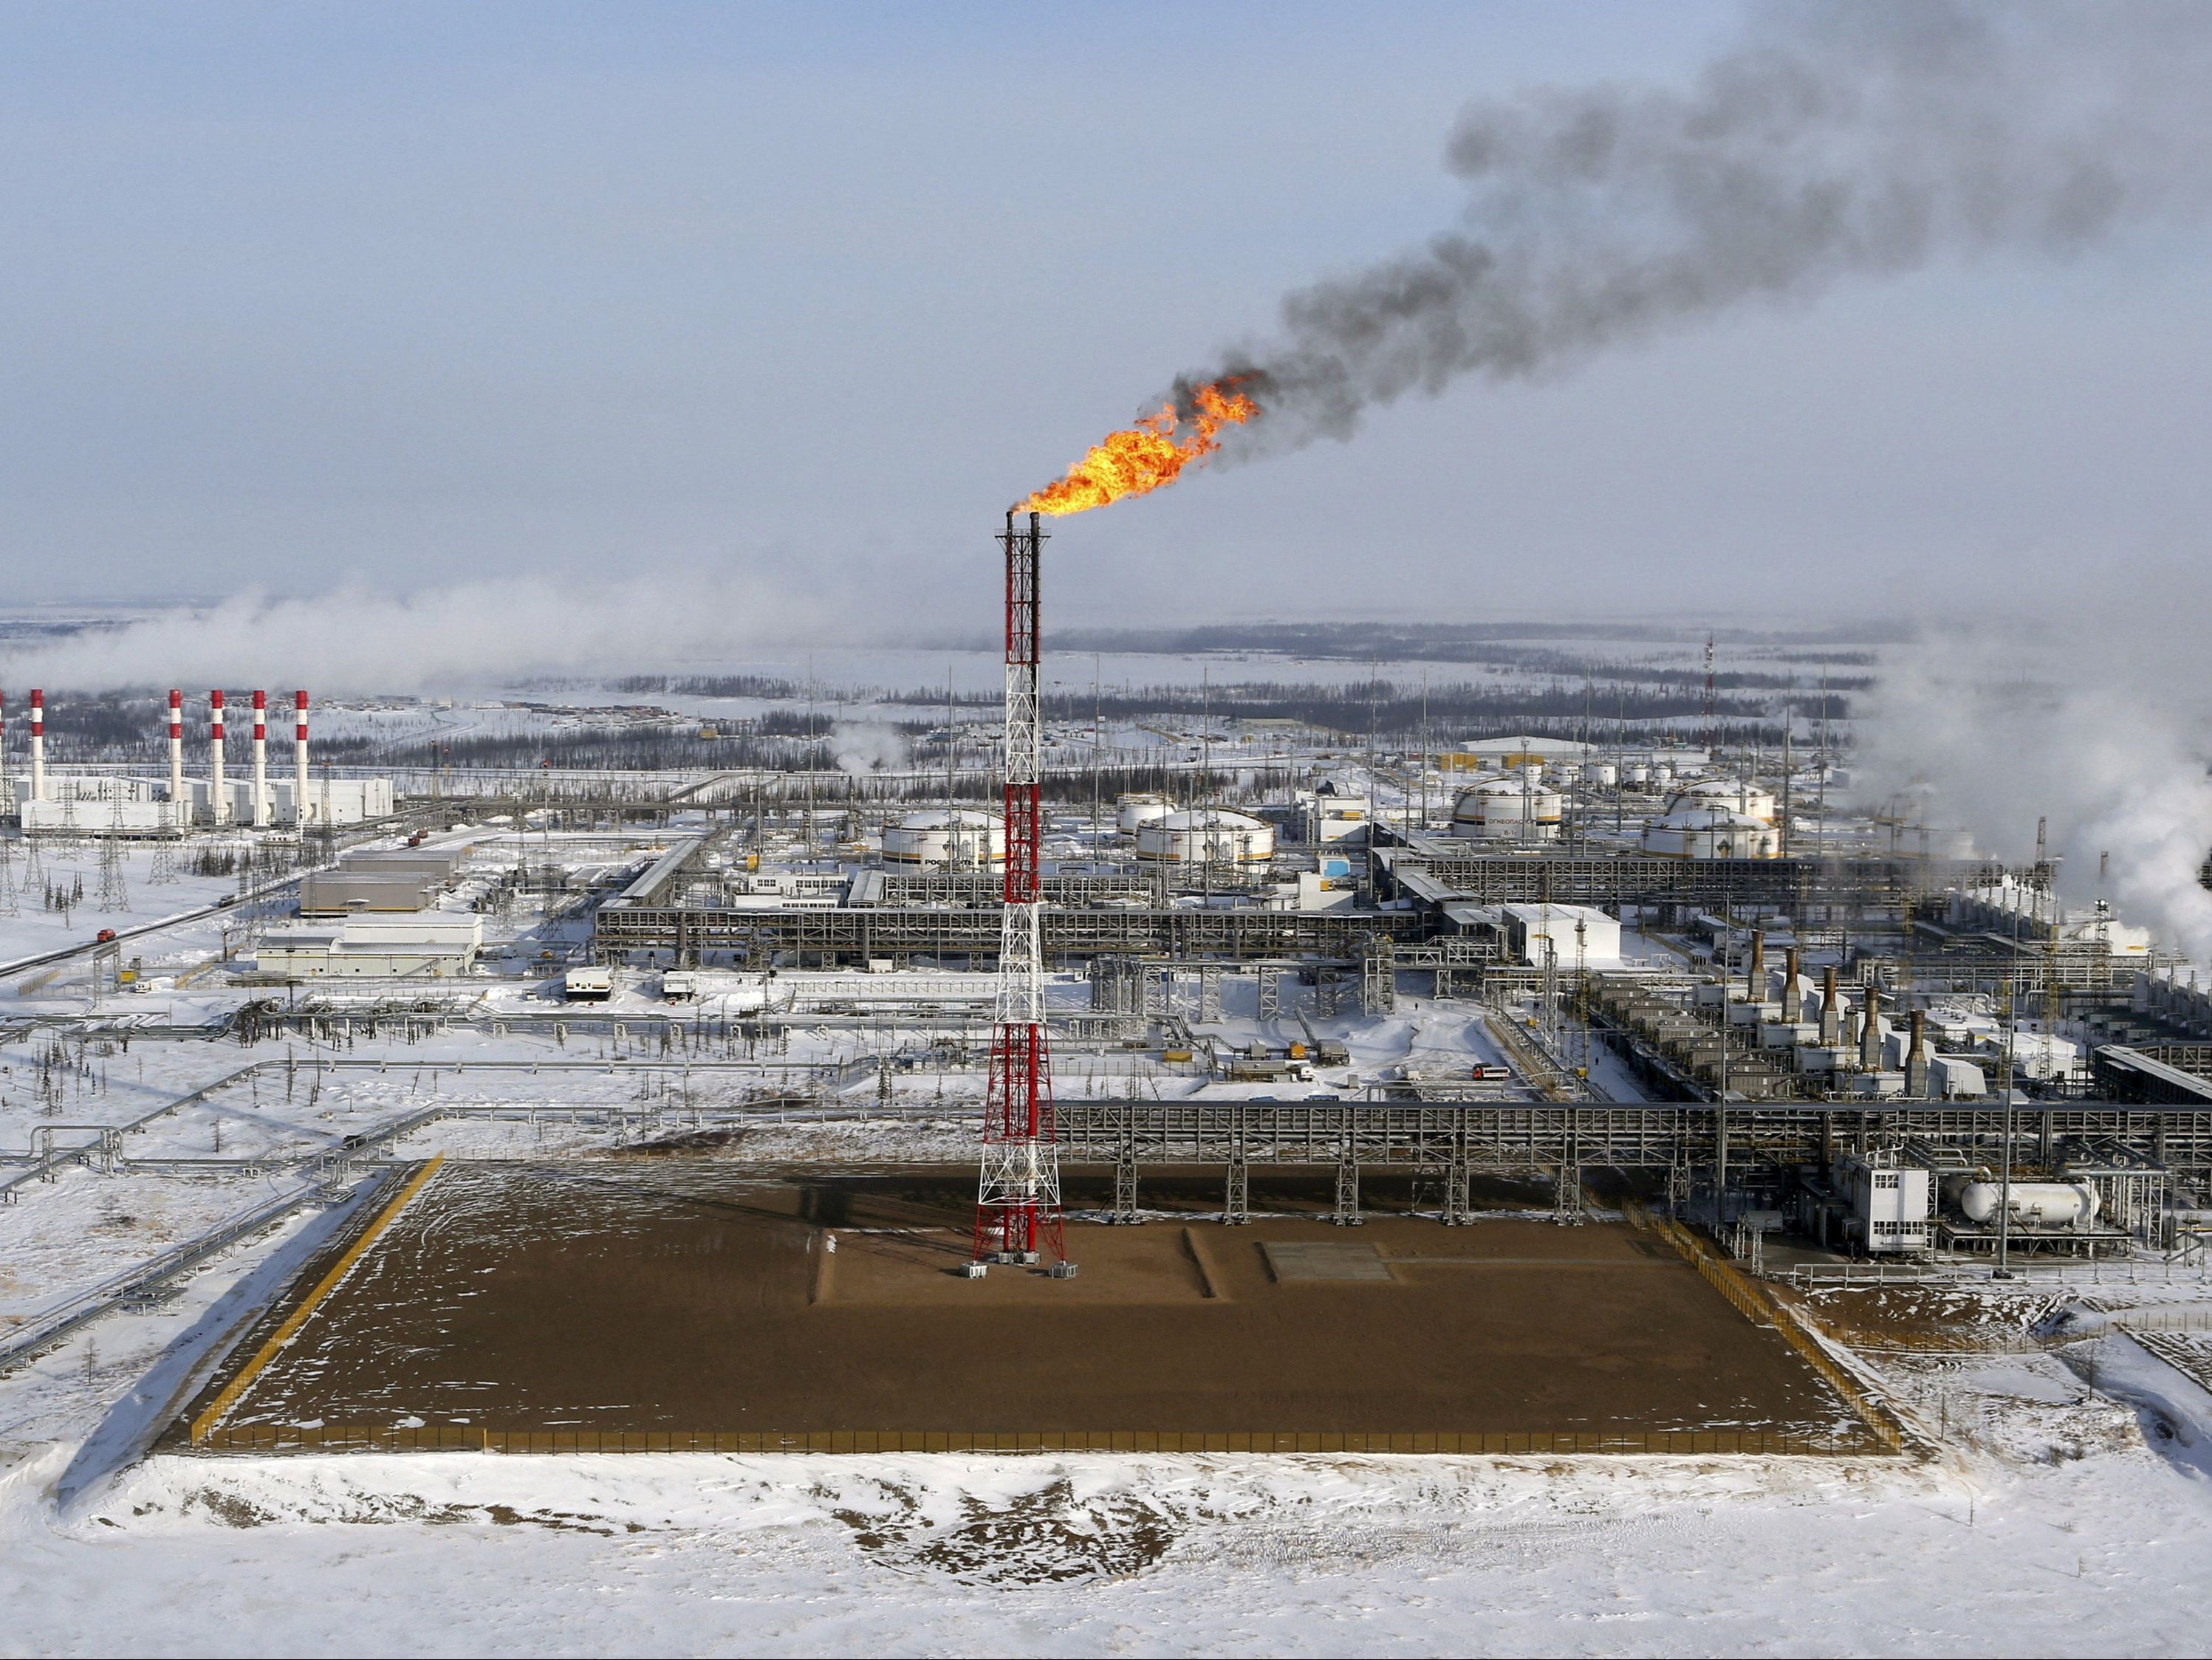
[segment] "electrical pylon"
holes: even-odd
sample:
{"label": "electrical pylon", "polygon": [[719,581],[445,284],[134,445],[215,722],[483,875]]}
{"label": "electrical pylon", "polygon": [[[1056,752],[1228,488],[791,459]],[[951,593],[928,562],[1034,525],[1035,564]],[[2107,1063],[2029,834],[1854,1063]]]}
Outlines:
{"label": "electrical pylon", "polygon": [[1034,1263],[1048,1252],[1059,1276],[1073,1271],[1066,1264],[1043,995],[1041,927],[1042,740],[1039,690],[1041,515],[1031,512],[1024,529],[1010,511],[1000,538],[1005,554],[1005,714],[1003,781],[1006,847],[1002,881],[1003,924],[974,1246],[975,1262]]}

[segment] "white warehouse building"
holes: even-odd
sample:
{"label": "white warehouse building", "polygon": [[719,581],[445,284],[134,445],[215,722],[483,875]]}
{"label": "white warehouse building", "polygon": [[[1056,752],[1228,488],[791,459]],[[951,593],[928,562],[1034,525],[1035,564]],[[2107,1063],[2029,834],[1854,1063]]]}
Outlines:
{"label": "white warehouse building", "polygon": [[271,930],[263,936],[256,954],[257,972],[292,979],[342,976],[420,978],[447,978],[467,974],[474,966],[482,944],[482,920],[474,913],[434,912],[398,918],[351,918],[339,924],[297,925]]}
{"label": "white warehouse building", "polygon": [[1621,960],[1621,924],[1601,909],[1580,906],[1512,903],[1499,907],[1509,948],[1520,962],[1541,967],[1548,939],[1559,970],[1618,968]]}

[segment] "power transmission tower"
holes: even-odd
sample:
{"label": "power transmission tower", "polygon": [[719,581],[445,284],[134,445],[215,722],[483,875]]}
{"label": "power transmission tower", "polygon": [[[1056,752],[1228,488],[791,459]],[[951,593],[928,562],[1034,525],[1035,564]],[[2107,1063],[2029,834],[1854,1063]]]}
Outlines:
{"label": "power transmission tower", "polygon": [[0,916],[20,916],[20,906],[14,865],[14,852],[12,844],[0,840]]}
{"label": "power transmission tower", "polygon": [[124,810],[119,793],[113,799],[109,834],[102,840],[100,858],[98,890],[95,901],[96,908],[103,912],[128,912],[129,906],[123,859]]}

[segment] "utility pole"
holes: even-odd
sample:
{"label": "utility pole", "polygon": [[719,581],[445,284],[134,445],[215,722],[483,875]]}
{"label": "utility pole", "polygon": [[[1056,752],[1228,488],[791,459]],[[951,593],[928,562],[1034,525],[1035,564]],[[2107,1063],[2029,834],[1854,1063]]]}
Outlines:
{"label": "utility pole", "polygon": [[1718,740],[1717,717],[1717,682],[1715,672],[1715,637],[1710,633],[1705,646],[1704,718],[1709,758],[1717,754]]}
{"label": "utility pole", "polygon": [[1778,845],[1779,855],[1787,859],[1792,853],[1791,836],[1792,831],[1794,753],[1793,748],[1794,703],[1786,700],[1784,706],[1784,749],[1782,768],[1781,826]]}
{"label": "utility pole", "polygon": [[1999,1188],[1997,1258],[1992,1278],[2001,1280],[2013,1278],[2008,1263],[2010,1196],[2014,1134],[2014,1113],[2012,1101],[2016,1040],[2012,978],[2008,972],[2002,982],[2004,1047],[2000,1069],[2002,1125]]}

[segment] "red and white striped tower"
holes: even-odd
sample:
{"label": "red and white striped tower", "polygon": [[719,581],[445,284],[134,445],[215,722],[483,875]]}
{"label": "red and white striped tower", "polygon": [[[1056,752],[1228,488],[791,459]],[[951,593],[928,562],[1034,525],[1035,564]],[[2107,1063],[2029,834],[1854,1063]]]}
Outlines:
{"label": "red and white striped tower", "polygon": [[225,734],[224,693],[216,688],[210,693],[210,823],[219,826],[228,821],[228,816],[225,773],[224,742]]}
{"label": "red and white striped tower", "polygon": [[30,737],[31,797],[34,802],[46,800],[44,741],[45,721],[44,691],[33,688],[30,694]]}
{"label": "red and white striped tower", "polygon": [[294,824],[303,828],[308,820],[308,693],[303,688],[295,693],[295,722],[294,768],[295,772]]}
{"label": "red and white striped tower", "polygon": [[266,724],[267,701],[265,690],[257,689],[252,692],[252,822],[257,828],[267,823]]}
{"label": "red and white striped tower", "polygon": [[1048,1250],[1063,1274],[1065,1257],[1043,995],[1041,931],[1042,751],[1039,695],[1041,516],[1031,512],[1024,530],[1010,511],[1001,540],[1006,559],[1006,673],[1003,795],[1006,831],[1002,938],[974,1246],[975,1261],[1033,1262]]}
{"label": "red and white striped tower", "polygon": [[168,694],[168,719],[167,734],[169,769],[168,799],[172,806],[171,820],[181,828],[185,821],[182,809],[185,799],[184,772],[182,692],[173,688]]}

